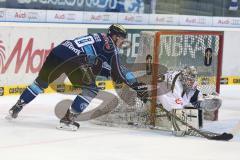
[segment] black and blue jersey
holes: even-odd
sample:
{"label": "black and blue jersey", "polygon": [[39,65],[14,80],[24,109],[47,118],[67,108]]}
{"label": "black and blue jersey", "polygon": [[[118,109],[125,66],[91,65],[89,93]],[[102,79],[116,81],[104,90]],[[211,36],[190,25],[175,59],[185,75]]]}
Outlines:
{"label": "black and blue jersey", "polygon": [[[116,78],[113,79],[116,80],[120,82],[123,82],[130,86],[135,82],[136,82],[136,79],[132,73],[125,67],[120,64],[119,59],[119,50],[116,46],[111,38],[111,37],[104,33],[93,33],[95,34],[90,34],[85,36],[81,36],[76,38],[72,40],[66,40],[59,45],[59,46],[54,49],[54,53],[59,57],[62,59],[68,59],[77,55],[79,56],[83,54],[87,54],[88,64],[91,66],[95,64],[96,58],[100,60],[102,65],[101,64],[101,68],[96,68],[101,71],[98,74],[98,75],[107,77],[111,76]],[[93,67],[92,69],[97,69]]]}

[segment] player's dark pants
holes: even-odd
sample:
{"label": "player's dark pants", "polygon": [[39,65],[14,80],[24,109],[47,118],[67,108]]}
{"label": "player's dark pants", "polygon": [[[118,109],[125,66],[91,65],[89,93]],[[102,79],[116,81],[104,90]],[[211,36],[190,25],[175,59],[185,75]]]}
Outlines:
{"label": "player's dark pants", "polygon": [[[85,75],[83,68],[85,67],[83,66],[87,64],[87,58],[85,54],[78,55],[72,54],[74,53],[69,52],[67,48],[61,46],[54,48],[46,59],[41,69],[37,78],[36,77],[36,82],[43,88],[47,88],[50,83],[51,83],[64,73],[66,74],[72,84],[75,86],[81,85],[88,82],[83,81],[83,77],[80,77]],[[67,57],[62,57],[61,55],[64,51],[68,53],[70,55]],[[61,79],[59,83],[63,83],[65,79]]]}
{"label": "player's dark pants", "polygon": [[[82,90],[81,94],[78,95],[74,101],[71,107],[73,111],[78,112],[82,112],[88,105],[93,98],[97,95],[98,89],[95,84],[95,77],[87,66],[88,60],[87,62],[87,57],[84,53],[79,55],[74,53],[66,47],[60,45],[53,49],[48,56],[41,69],[38,76],[34,82],[34,83],[27,87],[20,97],[20,101],[21,100],[26,104],[33,100],[38,94],[43,92],[44,89],[48,87],[50,83],[54,81],[64,73],[65,73],[72,84],[76,87],[80,87]],[[65,78],[57,82],[60,83],[64,83]]]}

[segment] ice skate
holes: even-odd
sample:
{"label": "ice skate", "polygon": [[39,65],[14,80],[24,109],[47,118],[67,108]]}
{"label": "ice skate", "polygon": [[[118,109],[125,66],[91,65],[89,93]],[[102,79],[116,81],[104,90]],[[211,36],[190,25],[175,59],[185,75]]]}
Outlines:
{"label": "ice skate", "polygon": [[80,126],[80,124],[74,121],[78,114],[71,113],[71,112],[69,109],[66,114],[60,121],[60,123],[58,127],[57,125],[57,129],[66,130],[73,131],[77,131]]}
{"label": "ice skate", "polygon": [[17,118],[19,113],[22,109],[23,108],[23,104],[20,99],[9,111],[9,116],[8,114],[5,118],[8,120],[16,119]]}

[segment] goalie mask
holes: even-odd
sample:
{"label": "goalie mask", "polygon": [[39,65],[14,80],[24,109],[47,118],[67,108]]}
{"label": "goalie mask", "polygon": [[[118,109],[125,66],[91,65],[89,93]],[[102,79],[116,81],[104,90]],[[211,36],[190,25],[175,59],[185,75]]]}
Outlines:
{"label": "goalie mask", "polygon": [[186,66],[188,67],[184,67],[184,68],[181,72],[180,77],[180,81],[181,81],[184,88],[187,89],[194,89],[194,85],[197,80],[197,71],[195,67],[193,66]]}

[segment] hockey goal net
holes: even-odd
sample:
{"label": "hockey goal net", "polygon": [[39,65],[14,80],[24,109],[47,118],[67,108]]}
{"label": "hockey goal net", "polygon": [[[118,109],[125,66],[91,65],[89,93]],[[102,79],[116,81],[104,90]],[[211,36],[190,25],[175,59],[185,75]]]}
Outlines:
{"label": "hockey goal net", "polygon": [[[140,43],[138,51],[138,55],[134,63],[130,68],[137,75],[140,82],[145,82],[151,86],[150,96],[152,96],[153,100],[150,105],[146,105],[136,98],[136,94],[134,94],[128,90],[124,90],[124,87],[120,89],[119,94],[121,98],[118,99],[118,106],[108,113],[93,121],[99,124],[112,125],[128,125],[141,126],[156,125],[158,120],[156,117],[161,117],[161,112],[156,107],[156,100],[158,75],[162,74],[168,70],[179,70],[186,66],[195,66],[198,71],[198,88],[205,94],[210,94],[213,92],[219,92],[221,70],[222,56],[223,36],[223,32],[199,31],[171,31],[142,31],[140,35]],[[127,101],[131,101],[132,99],[136,99],[133,103]]]}

